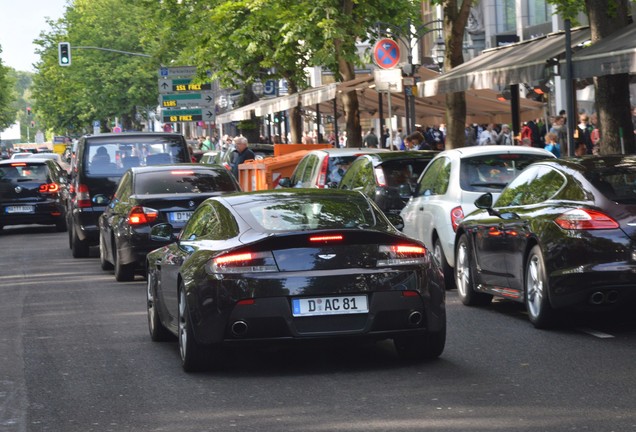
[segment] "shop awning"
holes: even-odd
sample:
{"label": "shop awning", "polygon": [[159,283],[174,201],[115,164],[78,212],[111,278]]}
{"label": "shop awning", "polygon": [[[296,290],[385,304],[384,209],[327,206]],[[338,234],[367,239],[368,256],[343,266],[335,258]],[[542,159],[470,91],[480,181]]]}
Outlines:
{"label": "shop awning", "polygon": [[256,109],[267,102],[269,100],[259,100],[259,101],[240,107],[228,112],[216,115],[216,123],[226,123],[234,121],[240,121],[247,120],[251,119],[252,113]]}
{"label": "shop awning", "polygon": [[279,97],[278,98],[266,99],[264,103],[256,108],[254,111],[256,116],[264,116],[269,114],[273,114],[281,111],[285,111],[289,109],[298,105],[299,97],[298,93],[288,95]]}
{"label": "shop awning", "polygon": [[[479,89],[489,89],[498,90],[512,84],[531,83],[539,81],[546,77],[545,72],[548,60],[562,57],[565,53],[565,33],[560,31],[526,41],[483,51],[482,54],[456,67],[435,79],[429,80],[419,85],[419,95],[425,97],[434,96],[440,94]],[[585,27],[571,29],[571,40],[573,48],[590,38],[589,28]]]}
{"label": "shop awning", "polygon": [[[572,58],[573,78],[578,79],[600,76],[627,73],[636,73],[636,24],[631,24],[586,48],[574,54]],[[564,66],[562,61],[561,63],[562,71]]]}

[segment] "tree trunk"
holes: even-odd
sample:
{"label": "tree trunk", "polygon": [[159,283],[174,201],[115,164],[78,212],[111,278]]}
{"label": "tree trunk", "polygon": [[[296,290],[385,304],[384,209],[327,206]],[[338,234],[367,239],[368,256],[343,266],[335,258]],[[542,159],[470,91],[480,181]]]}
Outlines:
{"label": "tree trunk", "polygon": [[[290,108],[287,112],[289,123],[290,143],[302,143],[302,130],[303,126],[300,105]],[[288,78],[288,89],[290,94],[298,93],[298,87],[295,82]]]}
{"label": "tree trunk", "polygon": [[[446,71],[463,64],[463,40],[472,2],[471,0],[463,0],[458,8],[457,0],[444,0],[443,4],[444,16],[444,21],[443,25],[446,50],[445,49],[444,70]],[[446,135],[445,148],[450,149],[464,147],[466,142],[465,135],[466,109],[466,100],[464,91],[456,93],[448,93],[445,95],[446,101]]]}
{"label": "tree trunk", "polygon": [[[594,79],[595,87],[595,99],[601,138],[600,154],[609,154],[622,153],[631,154],[636,151],[631,119],[631,112],[629,78],[628,74],[600,76]],[[629,0],[585,0],[589,18],[592,42],[594,43],[628,25]]]}
{"label": "tree trunk", "polygon": [[[356,91],[353,91],[342,95],[343,108],[346,125],[347,141],[347,147],[362,147],[362,133],[360,121],[360,115],[359,104]],[[342,47],[343,43],[342,40],[335,40],[334,43],[338,65],[338,69],[343,81],[348,81],[355,78],[355,72],[353,63],[345,59]],[[350,15],[353,13],[354,4],[354,0],[343,0],[342,5],[342,13]]]}

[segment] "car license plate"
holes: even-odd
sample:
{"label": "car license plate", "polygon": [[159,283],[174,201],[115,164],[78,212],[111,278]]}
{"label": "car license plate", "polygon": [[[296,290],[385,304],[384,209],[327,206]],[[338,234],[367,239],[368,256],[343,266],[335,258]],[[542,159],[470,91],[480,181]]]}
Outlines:
{"label": "car license plate", "polygon": [[322,297],[316,298],[296,298],[292,299],[292,314],[296,317],[307,316],[328,315],[345,314],[368,313],[368,304],[366,295],[356,295],[354,296]]}
{"label": "car license plate", "polygon": [[173,223],[176,222],[187,222],[191,216],[193,212],[189,211],[180,211],[178,212],[171,212],[168,214],[168,218],[169,222]]}
{"label": "car license plate", "polygon": [[27,206],[9,206],[5,208],[5,212],[8,214],[25,213],[34,213],[35,209],[35,207],[30,205],[25,205]]}

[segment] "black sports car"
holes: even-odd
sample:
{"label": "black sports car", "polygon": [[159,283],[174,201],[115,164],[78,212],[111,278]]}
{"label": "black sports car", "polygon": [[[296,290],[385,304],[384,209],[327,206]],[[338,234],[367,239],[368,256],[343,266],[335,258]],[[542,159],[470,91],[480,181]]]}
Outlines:
{"label": "black sports car", "polygon": [[[153,340],[166,340],[172,333],[178,337],[183,369],[193,371],[211,364],[224,345],[239,342],[276,341],[346,337],[392,338],[399,353],[404,357],[422,359],[438,357],[444,349],[446,333],[445,290],[441,272],[421,243],[407,237],[394,228],[374,203],[359,192],[332,190],[283,189],[226,195],[208,199],[200,205],[174,242],[148,254],[147,306],[150,335]],[[174,237],[170,224],[160,224],[152,228],[153,238],[164,241]]]}
{"label": "black sports car", "polygon": [[177,230],[183,227],[198,205],[209,197],[240,190],[239,185],[230,173],[219,165],[187,164],[173,164],[130,168],[122,177],[112,200],[104,195],[96,195],[93,200],[100,205],[108,204],[99,218],[100,242],[100,258],[102,269],[107,270],[114,269],[116,281],[131,281],[137,270],[145,271],[146,254],[152,250],[165,244],[151,239],[150,230],[153,225],[168,222]]}
{"label": "black sports car", "polygon": [[491,194],[482,195],[475,203],[479,209],[467,216],[457,228],[455,274],[459,296],[465,305],[487,304],[495,296],[525,303],[530,321],[538,328],[549,327],[553,322],[556,309],[583,305],[605,309],[624,304],[636,297],[636,156],[591,156],[567,160],[551,159],[532,164],[507,186],[493,205]]}

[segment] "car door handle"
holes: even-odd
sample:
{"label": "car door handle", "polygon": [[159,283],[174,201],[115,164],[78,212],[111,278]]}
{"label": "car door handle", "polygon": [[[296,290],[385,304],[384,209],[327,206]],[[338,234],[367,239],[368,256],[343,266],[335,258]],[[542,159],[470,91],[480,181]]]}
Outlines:
{"label": "car door handle", "polygon": [[424,211],[424,207],[422,206],[421,206],[417,209],[420,211]]}

